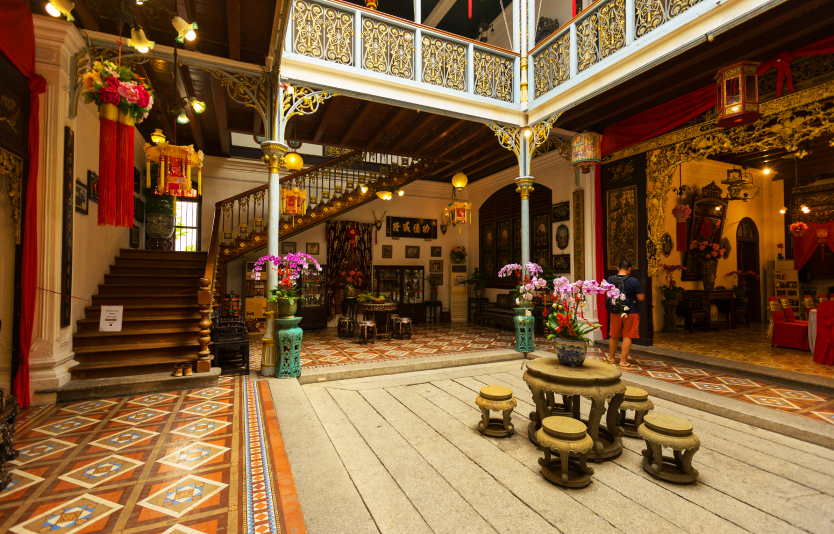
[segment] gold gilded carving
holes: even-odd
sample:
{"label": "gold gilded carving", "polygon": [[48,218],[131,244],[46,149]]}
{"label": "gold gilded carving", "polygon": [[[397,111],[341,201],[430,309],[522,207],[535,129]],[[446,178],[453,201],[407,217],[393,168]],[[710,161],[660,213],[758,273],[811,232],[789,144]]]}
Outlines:
{"label": "gold gilded carving", "polygon": [[534,78],[535,98],[539,97],[568,80],[570,75],[569,61],[570,33],[566,32],[550,45],[543,48],[541,52],[534,57]]}
{"label": "gold gilded carving", "polygon": [[597,27],[599,18],[598,13],[593,13],[576,26],[577,38],[578,72],[582,72],[599,61],[598,32]]}
{"label": "gold gilded carving", "polygon": [[627,259],[637,266],[638,254],[638,221],[637,198],[637,185],[607,191],[607,257],[606,268],[610,270],[617,270],[620,260]]}
{"label": "gold gilded carving", "polygon": [[23,160],[6,150],[0,148],[0,175],[4,174],[8,176],[7,192],[12,206],[12,219],[14,226],[15,244],[21,245],[21,218],[23,171]]}
{"label": "gold gilded carving", "polygon": [[550,137],[534,151],[533,156],[534,157],[556,150],[562,158],[568,161],[571,160],[571,140],[555,137]]}
{"label": "gold gilded carving", "polygon": [[631,181],[634,170],[633,161],[630,160],[626,162],[619,164],[612,169],[612,175],[609,181],[610,185],[621,183],[625,184]]}
{"label": "gold gilded carving", "polygon": [[534,190],[533,184],[535,179],[526,177],[516,179],[517,186],[516,190],[520,195],[522,200],[529,200],[530,195]]}
{"label": "gold gilded carving", "polygon": [[607,57],[625,46],[625,0],[612,0],[599,9],[599,40],[601,56],[603,58]]}
{"label": "gold gilded carving", "polygon": [[523,157],[531,158],[537,148],[544,144],[548,140],[553,123],[555,122],[559,115],[555,114],[540,121],[534,125],[529,126],[525,129],[530,129],[532,133],[528,139],[527,154],[522,153],[521,139],[523,135],[523,129],[501,126],[493,123],[488,125],[494,132],[497,137],[500,144],[505,148],[514,152],[519,159]]}
{"label": "gold gilded carving", "polygon": [[293,17],[295,24],[295,30],[294,51],[305,56],[322,59],[324,56],[322,43],[324,39],[323,28],[324,9],[321,5],[303,0],[296,0],[294,7]]}
{"label": "gold gilded carving", "polygon": [[[830,184],[814,185],[793,188],[791,199],[791,221],[796,222],[801,221],[807,223],[824,223],[834,219],[834,185]],[[811,209],[808,214],[803,213],[800,209],[802,205],[806,205]]]}
{"label": "gold gilded carving", "polygon": [[353,14],[331,8],[326,8],[324,15],[324,41],[325,45],[324,50],[324,58],[328,61],[348,65],[352,64],[353,37]]}
{"label": "gold gilded carving", "polygon": [[573,232],[574,276],[574,280],[585,280],[584,245],[584,192],[580,187],[573,191]]}
{"label": "gold gilded carving", "polygon": [[389,25],[384,22],[371,19],[364,19],[362,37],[364,51],[362,65],[365,69],[413,80],[414,32],[397,26]]}
{"label": "gold gilded carving", "polygon": [[509,102],[513,101],[513,63],[510,59],[477,49],[474,52],[474,88],[475,94],[481,96]]}
{"label": "gold gilded carving", "polygon": [[285,122],[295,115],[305,115],[315,113],[323,102],[329,98],[337,95],[333,93],[318,91],[305,87],[296,87],[292,93],[285,93],[283,101],[283,113]]}
{"label": "gold gilded carving", "polygon": [[655,29],[665,22],[667,18],[664,2],[661,0],[635,0],[636,19],[635,23],[636,27],[636,37],[641,37]]}
{"label": "gold gilded carving", "polygon": [[18,107],[16,102],[11,98],[3,94],[0,98],[0,103],[5,110],[5,114],[0,114],[0,122],[4,122],[8,124],[12,131],[16,133],[21,133],[18,122],[19,123],[21,115],[21,111]]}
{"label": "gold gilded carving", "polygon": [[422,39],[423,82],[460,91],[466,91],[465,71],[466,67],[466,46],[427,35],[424,35]]}
{"label": "gold gilded carving", "polygon": [[669,5],[669,19],[673,18],[681,14],[702,1],[703,0],[670,0]]}

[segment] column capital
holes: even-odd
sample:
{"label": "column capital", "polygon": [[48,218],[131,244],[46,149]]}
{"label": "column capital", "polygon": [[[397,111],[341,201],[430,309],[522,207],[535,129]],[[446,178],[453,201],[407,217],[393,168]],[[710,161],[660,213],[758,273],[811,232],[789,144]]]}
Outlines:
{"label": "column capital", "polygon": [[281,165],[289,147],[285,144],[277,141],[265,141],[260,145],[264,155],[261,160],[268,166],[270,174],[279,174]]}
{"label": "column capital", "polygon": [[521,196],[522,200],[529,200],[530,195],[534,189],[533,185],[534,181],[534,177],[530,176],[520,176],[515,179],[515,183],[518,185],[516,190]]}

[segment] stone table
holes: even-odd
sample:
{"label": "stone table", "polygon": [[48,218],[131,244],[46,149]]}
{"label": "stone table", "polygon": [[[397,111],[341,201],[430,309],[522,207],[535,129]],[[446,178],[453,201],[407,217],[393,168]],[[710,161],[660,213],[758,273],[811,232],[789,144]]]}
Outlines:
{"label": "stone table", "polygon": [[[392,331],[389,327],[391,313],[397,310],[398,305],[394,302],[377,303],[369,302],[360,302],[358,306],[358,311],[363,314],[363,318],[367,321],[369,315],[377,324],[377,330],[376,337],[386,337],[390,342]],[[376,313],[385,313],[384,330],[379,328],[380,322],[376,320]]]}
{"label": "stone table", "polygon": [[[616,457],[622,452],[622,442],[623,430],[618,425],[619,408],[623,401],[626,387],[620,380],[621,371],[611,364],[587,359],[582,366],[571,367],[560,364],[557,357],[535,359],[529,363],[523,378],[530,388],[536,408],[535,412],[531,413],[531,422],[528,428],[528,438],[539,447],[536,435],[543,420],[552,415],[548,401],[548,394],[558,394],[564,397],[571,397],[571,416],[575,419],[580,419],[580,399],[583,397],[591,401],[591,409],[587,424],[587,432],[595,444],[589,455],[589,460],[600,461]],[[608,401],[606,425],[599,425],[606,411],[606,401]]]}

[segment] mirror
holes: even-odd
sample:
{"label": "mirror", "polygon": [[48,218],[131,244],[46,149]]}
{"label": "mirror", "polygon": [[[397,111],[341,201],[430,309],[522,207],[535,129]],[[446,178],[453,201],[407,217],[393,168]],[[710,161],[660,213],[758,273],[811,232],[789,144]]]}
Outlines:
{"label": "mirror", "polygon": [[[718,244],[721,239],[728,208],[728,200],[721,197],[722,189],[713,182],[703,188],[700,195],[696,194],[693,198],[692,217],[691,228],[685,249],[689,251],[689,246],[692,241],[706,241],[711,244]],[[702,279],[700,262],[691,260],[687,251],[687,257],[685,263],[687,269],[682,276],[682,280],[693,281]]]}

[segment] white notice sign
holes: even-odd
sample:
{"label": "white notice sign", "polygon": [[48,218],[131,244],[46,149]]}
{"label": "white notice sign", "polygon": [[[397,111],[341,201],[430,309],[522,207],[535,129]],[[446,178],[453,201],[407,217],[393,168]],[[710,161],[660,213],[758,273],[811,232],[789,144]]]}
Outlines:
{"label": "white notice sign", "polygon": [[100,323],[99,331],[113,331],[120,332],[122,329],[123,306],[101,306]]}

